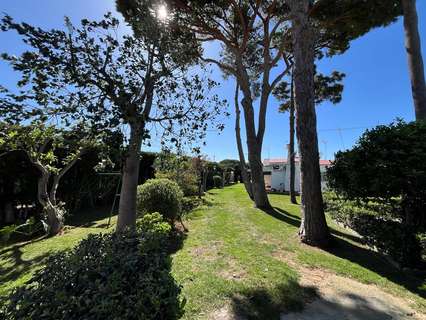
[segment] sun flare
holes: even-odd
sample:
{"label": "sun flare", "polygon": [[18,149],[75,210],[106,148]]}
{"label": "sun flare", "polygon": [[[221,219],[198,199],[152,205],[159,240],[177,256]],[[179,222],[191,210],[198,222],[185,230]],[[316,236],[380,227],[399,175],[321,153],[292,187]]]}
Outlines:
{"label": "sun flare", "polygon": [[164,5],[160,5],[157,10],[157,15],[158,19],[162,20],[163,21],[167,19],[168,17],[168,11],[166,6]]}

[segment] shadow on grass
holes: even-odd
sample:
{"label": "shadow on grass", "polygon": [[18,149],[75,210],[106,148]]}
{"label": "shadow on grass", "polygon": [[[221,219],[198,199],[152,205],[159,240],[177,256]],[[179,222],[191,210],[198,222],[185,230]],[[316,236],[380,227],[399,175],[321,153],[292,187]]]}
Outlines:
{"label": "shadow on grass", "polygon": [[305,303],[312,300],[318,296],[316,288],[312,287],[306,287],[302,286],[295,280],[289,280],[289,281],[274,288],[254,288],[238,292],[232,297],[231,304],[233,314],[244,319],[253,320],[275,319],[279,320],[281,313],[291,311],[298,311],[302,310]]}
{"label": "shadow on grass", "polygon": [[328,252],[343,259],[348,260],[372,271],[391,281],[404,287],[408,290],[426,299],[426,288],[423,287],[425,280],[426,273],[416,273],[412,271],[406,270],[403,271],[390,264],[381,254],[366,248],[360,247],[340,238],[334,237],[333,246],[326,250]]}
{"label": "shadow on grass", "polygon": [[47,237],[41,237],[29,242],[13,245],[1,251],[0,252],[0,259],[2,263],[0,266],[0,283],[5,284],[12,281],[16,281],[19,277],[40,266],[42,266],[50,254],[49,252],[44,253],[27,260],[23,259],[23,253],[22,248],[29,244],[31,244],[45,239]]}
{"label": "shadow on grass", "polygon": [[108,207],[101,207],[83,210],[77,212],[72,214],[66,220],[66,224],[75,227],[105,227],[105,225],[98,226],[97,221],[105,219],[109,217],[111,208],[110,206]]}
{"label": "shadow on grass", "polygon": [[[411,292],[420,296],[426,299],[426,288],[424,288],[425,274],[417,274],[411,271],[402,271],[388,262],[383,255],[372,250],[356,245],[363,243],[363,240],[359,237],[344,233],[340,231],[330,228],[333,237],[332,246],[325,251],[343,259],[350,261],[359,265],[376,273],[392,282],[402,286]],[[300,217],[279,208],[274,208],[267,210],[262,210],[267,214],[281,221],[296,227],[300,227]],[[352,241],[358,244],[351,243]]]}
{"label": "shadow on grass", "polygon": [[184,230],[182,226],[177,227],[176,224],[172,233],[171,233],[168,251],[169,254],[177,253],[176,252],[183,248],[184,243],[187,238],[187,231]]}
{"label": "shadow on grass", "polygon": [[[280,208],[276,207],[273,208],[268,210],[263,210],[263,211],[277,219],[292,225],[298,228],[300,225],[300,217],[296,215],[290,213]],[[342,237],[360,244],[364,244],[364,242],[362,238],[358,236],[342,232],[331,227],[329,227],[331,233],[336,236],[338,237]]]}
{"label": "shadow on grass", "polygon": [[332,299],[328,299],[324,297],[319,297],[314,303],[309,306],[301,313],[297,313],[283,314],[280,319],[283,320],[299,320],[322,319],[358,319],[383,320],[400,319],[402,314],[396,310],[389,308],[378,302],[373,299],[367,299],[359,295],[346,292],[339,294],[338,300]]}

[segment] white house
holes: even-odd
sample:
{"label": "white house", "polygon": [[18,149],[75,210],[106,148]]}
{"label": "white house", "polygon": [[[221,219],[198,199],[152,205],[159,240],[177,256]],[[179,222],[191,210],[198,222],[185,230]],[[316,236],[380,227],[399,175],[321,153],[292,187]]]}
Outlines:
{"label": "white house", "polygon": [[[288,160],[281,158],[276,159],[265,159],[263,162],[263,169],[266,189],[271,191],[284,192],[288,192],[290,189],[290,166]],[[323,190],[326,188],[326,180],[325,176],[326,168],[330,166],[332,162],[329,160],[320,160],[321,182],[321,186]],[[295,191],[300,193],[300,163],[299,158],[296,157],[295,162]]]}

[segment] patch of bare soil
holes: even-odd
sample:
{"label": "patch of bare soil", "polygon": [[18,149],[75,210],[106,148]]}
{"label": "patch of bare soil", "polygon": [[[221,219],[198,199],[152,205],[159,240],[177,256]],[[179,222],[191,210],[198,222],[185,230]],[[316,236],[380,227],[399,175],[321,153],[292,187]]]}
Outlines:
{"label": "patch of bare soil", "polygon": [[[397,320],[426,320],[426,315],[421,314],[410,307],[412,301],[393,296],[374,285],[363,284],[351,279],[336,275],[331,272],[321,269],[313,269],[301,266],[295,262],[294,255],[290,252],[276,252],[273,256],[277,259],[286,263],[297,270],[301,274],[300,284],[304,286],[316,288],[318,294],[317,298],[307,302],[307,304],[301,312],[286,313],[281,315],[281,320]],[[244,320],[244,318],[235,315],[232,309],[229,305],[225,306],[211,314],[207,319],[222,320]]]}
{"label": "patch of bare soil", "polygon": [[236,262],[234,260],[230,259],[226,268],[223,269],[218,275],[227,280],[242,281],[244,280],[247,274],[246,270]]}
{"label": "patch of bare soil", "polygon": [[215,311],[209,315],[207,319],[210,320],[245,320],[245,319],[239,316],[234,313],[231,306],[230,305],[226,305],[220,309]]}
{"label": "patch of bare soil", "polygon": [[425,315],[420,314],[414,310],[409,305],[409,301],[396,297],[385,292],[374,285],[363,284],[356,281],[329,273],[319,269],[304,269],[302,275],[301,284],[313,286],[317,288],[319,297],[312,302],[306,305],[302,312],[295,312],[281,315],[281,320],[306,320],[310,319],[323,320],[335,319],[362,320],[410,319],[426,319]]}
{"label": "patch of bare soil", "polygon": [[212,261],[216,260],[220,252],[220,250],[223,244],[219,241],[216,241],[209,243],[209,246],[200,246],[194,247],[191,251],[191,255],[195,257],[201,258],[207,261]]}

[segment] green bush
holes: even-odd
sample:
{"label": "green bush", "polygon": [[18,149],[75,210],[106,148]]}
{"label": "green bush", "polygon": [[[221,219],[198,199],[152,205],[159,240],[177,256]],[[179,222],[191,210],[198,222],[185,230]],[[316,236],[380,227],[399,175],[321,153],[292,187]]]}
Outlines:
{"label": "green bush", "polygon": [[402,266],[418,266],[422,253],[421,243],[417,237],[415,230],[409,229],[399,220],[391,217],[392,207],[385,204],[375,203],[371,201],[367,203],[345,200],[332,193],[324,193],[325,212],[335,220],[352,229],[362,236],[365,243],[381,252],[389,255]]}
{"label": "green bush", "polygon": [[173,154],[169,152],[162,152],[158,154],[158,155],[154,164],[155,170],[155,177],[169,179],[176,182],[179,186],[183,192],[184,196],[193,196],[198,194],[198,171],[190,157],[186,156]]}
{"label": "green bush", "polygon": [[426,121],[419,121],[408,123],[398,121],[387,126],[382,125],[367,131],[363,134],[352,149],[336,153],[334,164],[327,169],[328,186],[345,199],[366,202],[373,200],[378,203],[386,203],[392,206],[396,199],[400,200],[398,209],[393,211],[393,215],[411,227],[417,227],[418,231],[426,230],[426,172],[425,168],[426,158]]}
{"label": "green bush", "polygon": [[5,311],[5,319],[20,319],[69,320],[80,319],[124,319],[137,320],[178,319],[182,314],[183,302],[180,296],[181,289],[176,283],[170,273],[170,258],[167,251],[167,246],[161,245],[168,241],[171,227],[163,221],[159,214],[145,215],[139,225],[138,231],[121,233],[90,235],[72,250],[58,253],[49,258],[45,268],[37,272],[31,280],[12,294]]}
{"label": "green bush", "polygon": [[193,172],[189,171],[183,171],[178,175],[172,172],[168,172],[164,173],[160,172],[156,173],[156,178],[161,179],[166,179],[174,181],[178,184],[183,193],[184,196],[193,196],[198,195],[198,187],[197,176]]}
{"label": "green bush", "polygon": [[166,219],[170,222],[172,222],[181,214],[183,193],[176,182],[166,179],[149,179],[142,185],[138,187],[137,200],[137,205],[139,213],[144,214],[158,212]]}
{"label": "green bush", "polygon": [[222,186],[222,177],[221,177],[217,175],[216,175],[212,177],[214,178],[213,179],[214,187],[217,188],[221,188]]}

